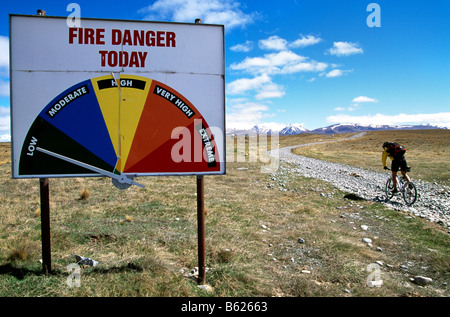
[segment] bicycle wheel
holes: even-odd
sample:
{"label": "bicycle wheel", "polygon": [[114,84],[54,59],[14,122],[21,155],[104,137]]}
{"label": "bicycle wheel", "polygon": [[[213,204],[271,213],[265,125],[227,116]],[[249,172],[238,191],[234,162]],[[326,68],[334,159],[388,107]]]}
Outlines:
{"label": "bicycle wheel", "polygon": [[414,204],[417,198],[417,190],[414,184],[410,182],[406,182],[404,185],[403,190],[403,197],[407,205],[411,205]]}
{"label": "bicycle wheel", "polygon": [[386,201],[390,200],[394,195],[393,191],[394,187],[394,185],[392,179],[393,178],[389,178],[386,183],[385,188],[386,197]]}

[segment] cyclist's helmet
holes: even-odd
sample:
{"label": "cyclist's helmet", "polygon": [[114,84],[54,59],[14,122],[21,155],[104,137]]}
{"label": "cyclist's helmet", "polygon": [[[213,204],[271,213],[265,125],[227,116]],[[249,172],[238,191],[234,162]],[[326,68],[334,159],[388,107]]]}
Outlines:
{"label": "cyclist's helmet", "polygon": [[389,147],[390,142],[384,142],[382,147],[385,148]]}

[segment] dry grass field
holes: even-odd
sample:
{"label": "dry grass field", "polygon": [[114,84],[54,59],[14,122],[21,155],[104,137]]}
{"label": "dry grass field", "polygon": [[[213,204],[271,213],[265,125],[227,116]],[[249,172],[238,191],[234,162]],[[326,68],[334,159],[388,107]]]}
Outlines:
{"label": "dry grass field", "polygon": [[[10,144],[1,143],[0,151],[0,297],[83,297],[87,296],[124,297],[146,296],[151,297],[385,297],[411,296],[449,297],[448,285],[450,274],[450,238],[446,228],[370,201],[355,201],[344,198],[345,194],[329,184],[313,179],[292,176],[278,172],[272,174],[260,173],[261,162],[227,162],[227,175],[205,177],[206,233],[206,284],[212,288],[209,292],[199,288],[190,272],[197,264],[196,180],[194,176],[139,178],[146,188],[133,187],[122,191],[115,188],[107,178],[50,179],[52,274],[42,274],[40,228],[39,180],[11,180],[10,161]],[[372,168],[379,169],[380,142],[385,136],[374,137],[370,132],[366,137],[375,147],[358,145],[359,140],[337,143],[323,151],[320,146],[308,149],[308,154],[332,160],[347,160],[343,155],[373,157]],[[80,287],[69,287],[67,266],[75,262],[74,253],[100,262],[96,267],[81,267]],[[419,177],[421,163],[415,161],[422,154],[419,148],[427,143],[404,138],[415,177]],[[336,138],[341,136],[300,135],[293,137],[280,138],[280,145],[300,144],[323,138]],[[384,283],[379,287],[369,287],[367,283],[373,276],[370,267],[378,261],[379,277]],[[448,158],[448,134],[432,140],[442,147],[442,156]],[[410,281],[417,274],[434,279],[431,285],[419,286]],[[446,171],[442,168],[435,174],[430,172],[427,177],[445,182],[439,174]],[[433,163],[446,164],[448,174],[448,162],[438,160],[439,154],[435,152]],[[372,247],[362,242],[362,238],[372,238]],[[228,142],[226,151],[233,153],[232,142]],[[353,163],[359,165],[370,159],[360,159]],[[362,230],[361,225],[369,226],[367,230]]]}
{"label": "dry grass field", "polygon": [[[405,146],[407,151],[405,156],[409,165],[412,169],[410,174],[412,177],[449,186],[450,182],[450,130],[443,130],[408,130],[386,131],[375,131],[369,132],[363,137],[343,142],[335,142],[298,148],[294,153],[310,157],[357,166],[376,171],[381,171],[382,166],[381,161],[382,144],[386,141],[390,141],[399,143]],[[318,139],[324,141],[348,137],[350,134],[338,134],[338,135],[319,137]],[[299,137],[297,142],[303,142],[297,144],[307,143],[314,138],[311,136],[307,136],[304,142]]]}

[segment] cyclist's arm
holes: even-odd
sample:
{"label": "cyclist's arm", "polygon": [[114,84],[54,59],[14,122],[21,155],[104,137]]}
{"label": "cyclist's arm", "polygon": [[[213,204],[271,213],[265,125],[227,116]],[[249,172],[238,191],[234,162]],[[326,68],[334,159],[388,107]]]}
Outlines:
{"label": "cyclist's arm", "polygon": [[382,161],[383,167],[387,167],[386,162],[388,155],[387,150],[386,152],[386,148],[382,153]]}

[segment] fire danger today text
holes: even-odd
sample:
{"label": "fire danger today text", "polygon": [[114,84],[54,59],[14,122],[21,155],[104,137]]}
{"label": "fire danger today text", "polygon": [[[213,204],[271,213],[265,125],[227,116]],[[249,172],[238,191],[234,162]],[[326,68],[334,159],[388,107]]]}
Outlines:
{"label": "fire danger today text", "polygon": [[118,67],[141,68],[145,68],[148,57],[148,51],[132,51],[125,50],[125,47],[161,47],[172,48],[176,47],[176,36],[175,32],[146,30],[123,30],[117,29],[107,30],[103,28],[69,28],[68,40],[69,44],[78,45],[97,45],[102,46],[109,45],[118,47],[118,50],[113,50],[99,49],[99,62],[101,67]]}

